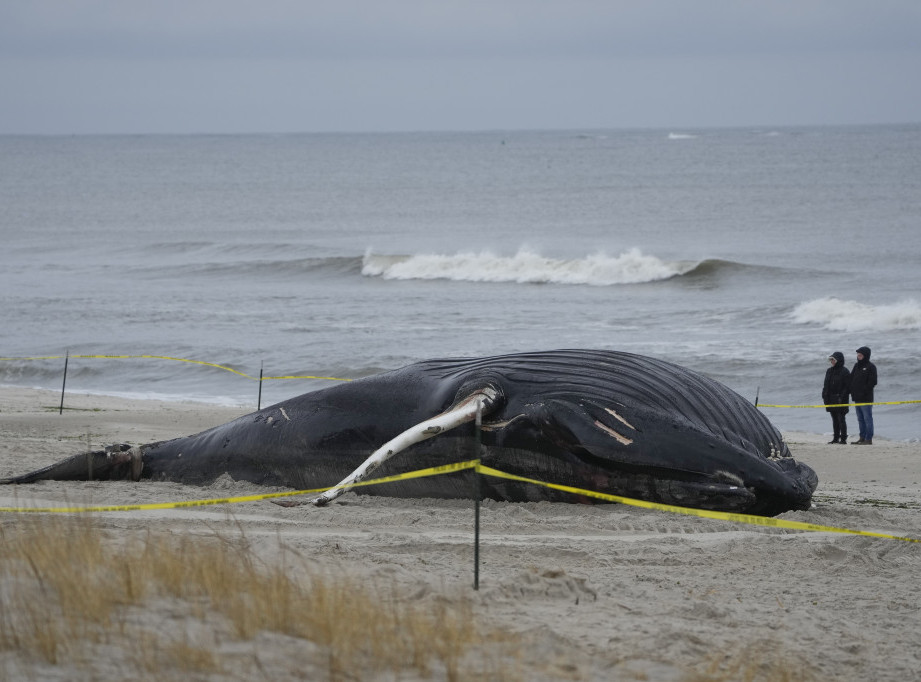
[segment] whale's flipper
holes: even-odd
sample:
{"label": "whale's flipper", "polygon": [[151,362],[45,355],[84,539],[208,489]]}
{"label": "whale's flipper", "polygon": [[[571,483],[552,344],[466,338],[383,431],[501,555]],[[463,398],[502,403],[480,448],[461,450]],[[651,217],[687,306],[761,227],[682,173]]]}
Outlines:
{"label": "whale's flipper", "polygon": [[[312,500],[312,505],[323,506],[351,488],[356,483],[362,480],[390,458],[414,444],[433,437],[443,432],[474,420],[479,412],[484,415],[497,406],[500,393],[494,386],[487,386],[473,392],[444,412],[411,427],[377,449],[354,471],[334,487]],[[292,506],[287,503],[282,506]]]}

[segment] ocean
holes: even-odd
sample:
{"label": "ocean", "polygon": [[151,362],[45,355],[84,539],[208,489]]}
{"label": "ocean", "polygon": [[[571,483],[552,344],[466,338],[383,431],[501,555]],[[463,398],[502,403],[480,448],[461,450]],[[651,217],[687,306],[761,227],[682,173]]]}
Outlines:
{"label": "ocean", "polygon": [[[877,402],[921,400],[921,125],[898,126],[677,130],[510,131],[460,133],[0,137],[0,384],[60,389],[68,354],[67,391],[251,406],[265,405],[317,388],[433,357],[491,355],[543,349],[584,347],[622,350],[660,357],[709,375],[763,406],[819,404],[828,354],[839,349],[852,364],[857,346],[869,345],[879,372]],[[921,439],[921,404],[879,405],[874,412],[877,438]],[[780,429],[830,434],[832,421],[822,408],[761,407]],[[85,358],[80,355],[161,356],[157,357]],[[851,434],[858,433],[853,409],[847,418]]]}

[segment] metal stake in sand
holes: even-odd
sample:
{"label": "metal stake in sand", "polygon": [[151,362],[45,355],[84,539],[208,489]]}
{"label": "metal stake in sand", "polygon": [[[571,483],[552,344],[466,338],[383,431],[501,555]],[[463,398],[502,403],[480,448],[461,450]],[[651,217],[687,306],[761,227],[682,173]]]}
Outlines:
{"label": "metal stake in sand", "polygon": [[263,370],[264,362],[261,362],[260,369],[259,384],[257,404],[257,411],[261,410],[261,399],[263,379]]}
{"label": "metal stake in sand", "polygon": [[59,410],[59,415],[62,415],[63,411],[64,397],[65,390],[69,356],[69,349],[68,349],[65,356],[64,374],[63,378],[62,387],[61,398]]}
{"label": "metal stake in sand", "polygon": [[[474,590],[478,591],[479,587],[479,549],[480,527],[480,502],[481,496],[480,475],[477,467],[473,468],[473,490],[475,505],[475,533],[474,556]],[[478,466],[481,453],[482,404],[478,400],[475,420],[474,443],[474,457]]]}

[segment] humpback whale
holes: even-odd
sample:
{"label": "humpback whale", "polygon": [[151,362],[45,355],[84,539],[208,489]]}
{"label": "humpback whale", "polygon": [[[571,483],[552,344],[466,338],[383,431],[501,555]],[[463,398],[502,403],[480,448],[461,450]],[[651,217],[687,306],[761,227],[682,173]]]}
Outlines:
{"label": "humpback whale", "polygon": [[[552,483],[648,501],[713,510],[768,515],[809,508],[818,477],[811,468],[793,458],[780,433],[754,405],[724,385],[697,372],[660,359],[612,350],[556,350],[476,358],[434,359],[297,396],[194,435],[140,445],[118,444],[72,456],[37,471],[0,480],[1,484],[24,484],[42,480],[151,479],[206,485],[223,474],[260,485],[285,486],[300,490],[340,486],[311,500],[324,505],[371,473],[386,476],[473,459],[508,473]],[[439,476],[403,480],[353,489],[357,493],[407,497],[470,497],[470,470]],[[485,497],[508,501],[579,501],[574,494],[501,478],[481,477],[480,490]],[[483,421],[478,440],[473,422]]]}

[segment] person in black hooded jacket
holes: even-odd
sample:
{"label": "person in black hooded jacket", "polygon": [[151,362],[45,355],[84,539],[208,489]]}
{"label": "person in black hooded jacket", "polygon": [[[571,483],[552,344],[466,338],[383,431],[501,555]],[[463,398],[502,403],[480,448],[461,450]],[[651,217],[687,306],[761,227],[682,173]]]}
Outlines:
{"label": "person in black hooded jacket", "polygon": [[[874,388],[877,383],[877,368],[870,360],[871,351],[869,347],[863,346],[857,349],[857,361],[851,371],[851,378],[850,393],[855,403],[872,403],[874,399]],[[857,417],[859,429],[859,440],[853,444],[871,444],[874,433],[874,427],[871,405],[856,405],[855,410]]]}
{"label": "person in black hooded jacket", "polygon": [[825,410],[831,414],[833,425],[833,440],[828,444],[847,444],[847,434],[846,415],[849,410],[848,404],[851,385],[851,375],[844,363],[844,356],[840,351],[836,351],[828,357],[830,366],[826,371],[822,393],[823,402],[827,406]]}

